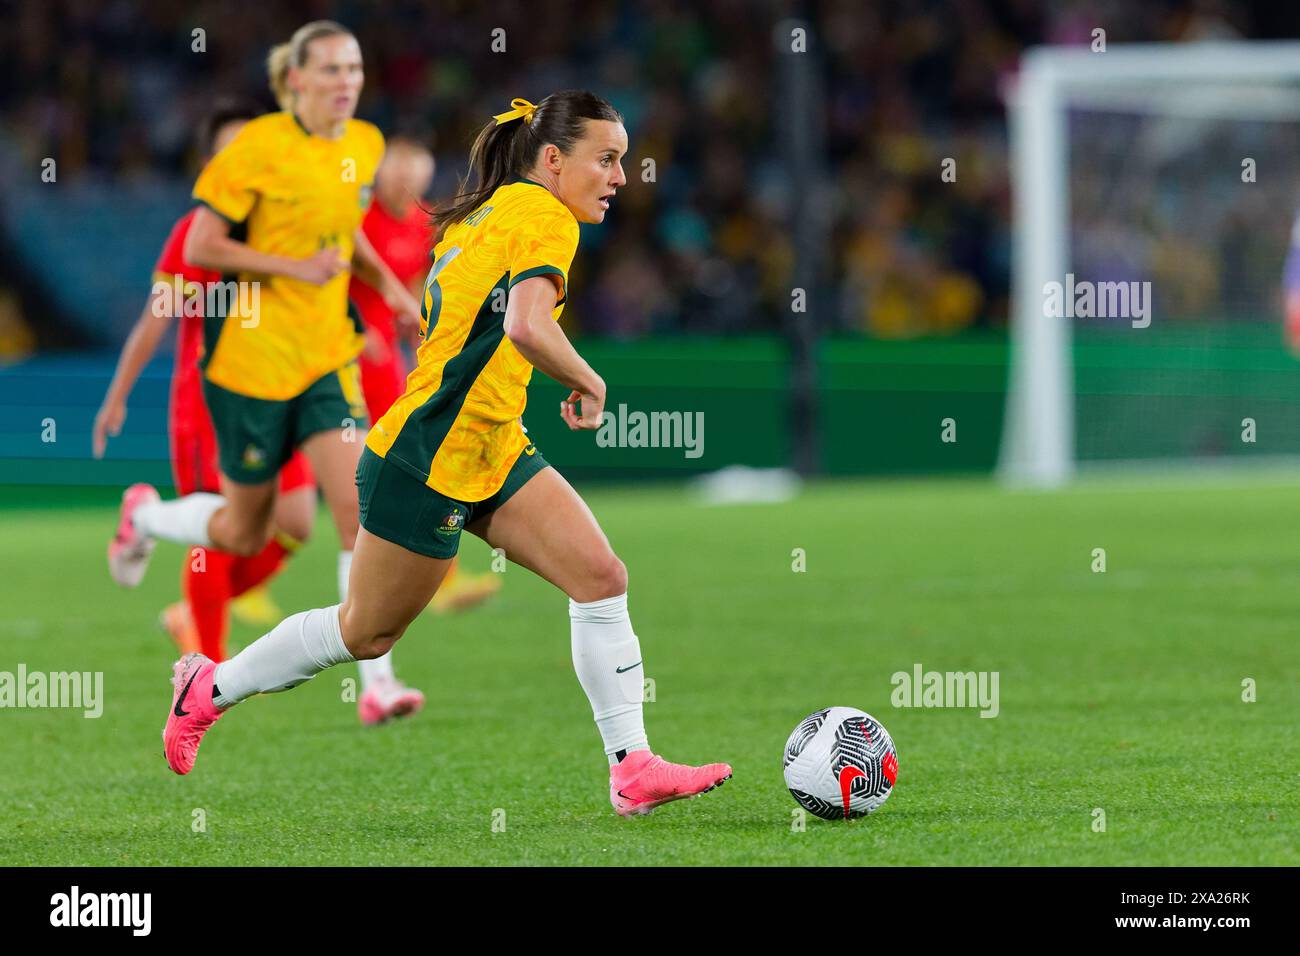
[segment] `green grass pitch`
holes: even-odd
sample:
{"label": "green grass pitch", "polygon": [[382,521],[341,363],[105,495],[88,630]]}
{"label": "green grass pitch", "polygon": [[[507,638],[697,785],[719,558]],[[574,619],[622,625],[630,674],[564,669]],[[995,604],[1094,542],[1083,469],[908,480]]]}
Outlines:
{"label": "green grass pitch", "polygon": [[[1300,485],[1286,477],[1167,484],[1093,483],[1059,494],[1009,494],[977,481],[820,483],[790,504],[700,508],[678,488],[592,489],[588,498],[630,571],[630,607],[657,698],[645,708],[651,744],[671,760],[732,762],[736,776],[723,788],[632,821],[616,818],[607,800],[607,770],[587,703],[571,669],[566,599],[513,566],[495,603],[461,617],[419,620],[396,650],[399,674],[428,693],[428,709],[408,722],[363,730],[341,688],[356,669],[342,666],[289,693],[250,700],[228,715],[205,740],[196,771],[182,779],[166,770],[159,733],[170,698],[171,645],[154,624],[158,608],[175,596],[182,549],[161,545],[142,588],[120,593],[108,580],[102,552],[115,517],[111,506],[9,508],[0,513],[5,595],[0,630],[0,671],[104,671],[105,709],[99,720],[65,710],[0,710],[0,864],[118,865],[575,864],[948,864],[1215,865],[1300,863],[1300,663]],[[809,819],[800,832],[779,766],[786,735],[810,711],[838,703],[867,709],[888,727],[901,755],[896,790],[878,813],[850,824]],[[889,676],[918,664],[935,671],[998,671],[1001,714],[983,720],[974,709],[894,709]],[[286,611],[329,603],[334,593],[334,536],[322,511],[315,538],[272,588]],[[485,570],[489,556],[479,541],[465,541],[468,566]],[[1106,573],[1092,572],[1093,548],[1106,549]],[[806,572],[792,572],[793,549],[805,549]],[[1255,681],[1257,701],[1242,701],[1244,679]],[[236,625],[235,647],[257,635]]]}

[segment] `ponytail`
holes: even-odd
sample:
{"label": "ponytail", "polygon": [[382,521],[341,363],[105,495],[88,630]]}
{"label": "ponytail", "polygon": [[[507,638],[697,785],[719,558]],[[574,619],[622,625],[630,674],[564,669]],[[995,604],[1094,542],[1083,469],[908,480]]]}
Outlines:
{"label": "ponytail", "polygon": [[283,110],[292,110],[293,102],[293,95],[288,86],[287,80],[292,52],[291,43],[282,43],[273,47],[267,59],[267,68],[270,87],[276,101]]}
{"label": "ponytail", "polygon": [[525,123],[507,123],[499,125],[494,121],[484,126],[476,136],[470,151],[469,164],[477,183],[473,189],[469,188],[469,175],[461,180],[456,198],[449,205],[437,209],[433,217],[433,224],[440,230],[467,217],[502,185],[511,179],[513,171],[527,154],[525,150],[528,127]]}
{"label": "ponytail", "polygon": [[[469,158],[470,172],[460,181],[457,197],[433,214],[432,223],[439,229],[464,220],[501,186],[525,175],[535,164],[539,150],[548,143],[555,145],[567,155],[584,133],[587,119],[622,122],[622,117],[606,99],[586,91],[568,90],[549,95],[535,106],[525,100],[514,100],[510,111],[498,115],[480,130],[472,145]],[[472,189],[469,185],[471,174],[477,183]]]}

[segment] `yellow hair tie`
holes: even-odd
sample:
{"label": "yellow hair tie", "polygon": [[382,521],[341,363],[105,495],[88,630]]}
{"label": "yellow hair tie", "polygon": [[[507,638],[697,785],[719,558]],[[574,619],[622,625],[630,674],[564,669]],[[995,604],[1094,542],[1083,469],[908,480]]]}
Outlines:
{"label": "yellow hair tie", "polygon": [[494,116],[497,126],[521,117],[526,124],[530,124],[534,113],[538,107],[523,98],[516,98],[511,101],[511,110]]}

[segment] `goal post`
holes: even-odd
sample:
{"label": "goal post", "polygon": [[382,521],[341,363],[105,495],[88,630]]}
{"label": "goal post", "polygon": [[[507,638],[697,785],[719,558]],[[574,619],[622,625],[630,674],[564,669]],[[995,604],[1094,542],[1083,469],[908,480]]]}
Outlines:
{"label": "goal post", "polygon": [[[1071,109],[1161,118],[1176,117],[1183,123],[1290,123],[1300,144],[1300,97],[1290,85],[1300,83],[1300,42],[1212,42],[1114,45],[1098,53],[1088,48],[1040,47],[1027,52],[1008,98],[1012,214],[1010,358],[1005,414],[997,472],[1000,480],[1012,486],[1053,487],[1066,483],[1077,470],[1074,331],[1070,320],[1044,307],[1048,283],[1065,283],[1071,270]],[[1141,155],[1113,159],[1116,169],[1143,163]],[[1177,141],[1163,144],[1162,161],[1171,149],[1191,150],[1196,145]],[[1212,160],[1210,135],[1194,124],[1190,135],[1206,136],[1207,166]],[[1300,152],[1294,153],[1289,166],[1300,170]],[[1219,156],[1224,163],[1238,163],[1240,158]],[[1295,209],[1278,209],[1290,221]],[[1155,161],[1143,174],[1153,180]]]}

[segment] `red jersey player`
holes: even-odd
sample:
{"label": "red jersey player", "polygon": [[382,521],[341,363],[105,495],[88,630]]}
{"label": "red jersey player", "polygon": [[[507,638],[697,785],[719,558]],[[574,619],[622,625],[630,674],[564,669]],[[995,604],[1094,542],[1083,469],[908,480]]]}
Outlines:
{"label": "red jersey player", "polygon": [[[362,222],[362,230],[379,256],[389,265],[396,277],[418,297],[422,294],[422,283],[429,268],[429,255],[434,237],[428,214],[417,201],[430,187],[434,171],[434,159],[427,149],[405,138],[391,138],[376,175],[374,200]],[[372,421],[383,415],[404,390],[408,369],[399,345],[393,311],[375,290],[354,276],[349,287],[349,299],[358,309],[366,330],[367,345],[359,359],[363,392]]]}
{"label": "red jersey player", "polygon": [[[96,459],[104,455],[108,437],[119,434],[126,417],[126,401],[143,368],[153,355],[173,316],[180,317],[169,405],[169,428],[173,475],[179,494],[220,491],[215,434],[202,393],[198,361],[202,354],[204,321],[201,308],[211,283],[221,282],[221,274],[186,263],[182,253],[194,210],[175,223],[155,266],[154,289],[144,310],[125,343],[114,376],[94,423],[93,449]],[[183,654],[197,649],[214,660],[224,660],[229,602],[267,580],[311,533],[316,509],[316,492],[310,468],[300,452],[282,469],[275,515],[276,533],[261,553],[245,559],[212,549],[196,549],[186,554],[182,571],[182,589],[186,602],[165,608],[161,619]],[[202,135],[206,157],[215,154],[261,111],[243,103],[220,105],[205,121]],[[205,294],[201,299],[192,295],[201,289]]]}
{"label": "red jersey player", "polygon": [[[376,174],[374,200],[361,227],[376,252],[417,298],[423,298],[423,282],[430,266],[429,253],[434,244],[434,233],[429,221],[429,212],[417,201],[428,191],[436,168],[432,154],[423,146],[407,138],[393,136]],[[357,307],[366,331],[366,347],[360,357],[361,383],[371,422],[377,421],[403,393],[408,369],[399,344],[393,311],[376,291],[354,276],[349,287],[349,299]],[[454,563],[429,608],[435,611],[466,609],[487,599],[499,589],[499,580],[491,574],[474,575],[460,571]]]}

